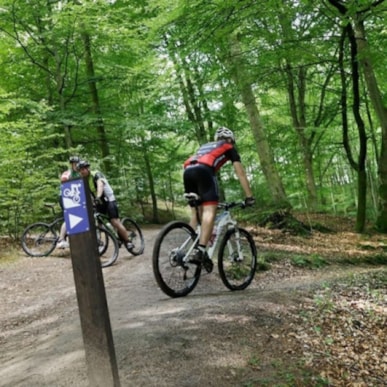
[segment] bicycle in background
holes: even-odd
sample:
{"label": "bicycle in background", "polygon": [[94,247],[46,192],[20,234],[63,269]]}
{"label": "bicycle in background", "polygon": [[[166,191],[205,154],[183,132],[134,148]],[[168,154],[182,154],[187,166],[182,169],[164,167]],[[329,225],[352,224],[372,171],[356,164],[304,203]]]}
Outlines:
{"label": "bicycle in background", "polygon": [[[54,218],[54,219],[51,223],[39,222],[34,223],[28,226],[24,231],[21,238],[21,242],[22,248],[26,254],[32,257],[45,257],[50,255],[56,247],[59,239],[61,225],[64,223],[64,217],[55,214],[55,205],[46,203],[45,207],[51,208]],[[116,260],[118,256],[119,248],[114,236],[109,230],[101,227],[96,227],[96,233],[99,255],[102,267],[106,261]]]}
{"label": "bicycle in background", "polygon": [[[202,264],[191,260],[194,249],[199,243],[201,227],[198,201],[200,197],[194,193],[184,194],[187,201],[195,207],[198,226],[196,232],[188,223],[181,221],[173,221],[169,223],[159,232],[154,245],[152,261],[154,275],[157,283],[162,291],[172,298],[186,296],[196,287],[200,278],[202,268]],[[232,291],[245,289],[249,286],[255,275],[257,264],[257,251],[253,238],[249,232],[237,225],[237,221],[232,218],[230,210],[234,208],[245,208],[245,202],[233,202],[229,203],[219,203],[217,208],[221,210],[216,219],[216,234],[212,243],[207,250],[209,258],[214,258],[217,251],[218,268],[219,274],[225,286]]]}
{"label": "bicycle in background", "polygon": [[[108,216],[104,214],[99,212],[94,209],[94,216],[96,223],[97,229],[107,230],[113,237],[115,241],[114,241],[117,247],[117,251],[123,244],[127,248],[128,252],[135,256],[141,255],[144,251],[145,245],[143,234],[141,229],[139,225],[132,219],[128,217],[122,218],[121,222],[127,231],[128,233],[128,239],[132,247],[128,248],[125,242],[120,237],[115,229],[110,222]],[[113,255],[108,256],[105,260],[101,262],[103,267],[110,266],[114,264],[118,257],[118,253]]]}

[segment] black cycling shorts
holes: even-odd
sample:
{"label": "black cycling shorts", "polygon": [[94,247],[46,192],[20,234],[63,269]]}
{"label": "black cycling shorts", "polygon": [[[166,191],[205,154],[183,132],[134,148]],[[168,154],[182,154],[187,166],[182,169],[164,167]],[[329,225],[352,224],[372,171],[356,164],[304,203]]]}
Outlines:
{"label": "black cycling shorts", "polygon": [[97,206],[97,211],[102,213],[108,216],[109,219],[112,219],[119,218],[119,213],[118,206],[115,200],[110,202],[108,201],[103,201],[103,203]]}
{"label": "black cycling shorts", "polygon": [[218,184],[217,179],[212,168],[206,165],[200,164],[188,165],[184,171],[183,178],[184,183],[185,193],[190,193],[192,192],[198,194],[200,197],[199,204],[208,205],[213,204],[217,204],[219,199],[218,188]]}
{"label": "black cycling shorts", "polygon": [[119,213],[118,206],[116,202],[117,201],[111,201],[113,202],[108,202],[107,207],[107,213],[110,219],[118,219],[119,217]]}

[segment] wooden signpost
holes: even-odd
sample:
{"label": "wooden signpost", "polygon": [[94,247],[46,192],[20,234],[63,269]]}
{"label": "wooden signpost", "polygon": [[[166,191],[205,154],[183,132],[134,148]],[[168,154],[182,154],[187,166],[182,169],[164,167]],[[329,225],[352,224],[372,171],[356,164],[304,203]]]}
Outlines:
{"label": "wooden signpost", "polygon": [[94,387],[120,387],[119,377],[111,328],[102,270],[98,252],[96,231],[93,214],[90,191],[86,180],[77,179],[63,183],[61,188],[67,232],[69,236],[72,264],[81,323],[86,359],[87,371],[90,385]]}

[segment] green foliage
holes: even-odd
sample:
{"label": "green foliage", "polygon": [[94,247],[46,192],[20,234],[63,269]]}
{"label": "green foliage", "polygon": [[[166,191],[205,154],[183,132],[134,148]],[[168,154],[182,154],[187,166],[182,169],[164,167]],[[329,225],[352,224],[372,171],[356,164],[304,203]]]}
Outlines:
{"label": "green foliage", "polygon": [[36,215],[41,213],[43,202],[57,200],[59,189],[59,173],[63,168],[58,160],[67,159],[67,155],[62,149],[55,147],[61,137],[55,134],[53,126],[46,121],[51,110],[43,103],[35,103],[31,101],[14,97],[10,95],[3,95],[5,103],[0,105],[2,113],[0,123],[0,146],[2,150],[0,160],[1,179],[4,189],[0,191],[0,228],[3,233],[17,238],[22,227],[34,220]]}
{"label": "green foliage", "polygon": [[342,262],[347,264],[354,265],[386,265],[387,263],[387,257],[384,253],[380,254],[381,253],[376,253],[372,255],[368,255],[364,257],[360,256],[354,257],[347,257],[343,258]]}
{"label": "green foliage", "polygon": [[296,255],[291,257],[291,262],[294,266],[306,268],[315,269],[321,268],[329,264],[326,260],[317,254],[312,254],[307,256],[305,255]]}
{"label": "green foliage", "polygon": [[[277,169],[292,207],[301,210],[309,208],[310,193],[307,184],[306,150],[310,150],[311,169],[317,194],[317,210],[353,215],[357,209],[356,177],[347,160],[343,149],[340,113],[341,85],[337,62],[337,46],[342,27],[337,14],[324,3],[267,1],[263,4],[241,2],[165,1],[105,1],[57,2],[0,0],[0,126],[1,134],[0,178],[6,189],[0,193],[0,232],[17,236],[22,226],[43,216],[43,201],[56,201],[59,174],[66,168],[68,155],[75,151],[105,173],[116,192],[121,210],[141,220],[168,207],[172,216],[182,194],[182,162],[197,148],[198,143],[212,138],[217,125],[230,126],[236,133],[238,147],[257,201],[257,209],[283,209],[283,203],[275,202],[265,171]],[[370,194],[367,209],[370,217],[377,213],[377,163],[381,140],[375,115],[364,92],[361,103],[362,114],[369,120],[367,136],[373,141],[368,150]],[[385,17],[381,7],[375,7],[368,16],[367,31],[380,89],[384,91],[386,62]],[[246,102],[233,76],[233,68],[230,62],[230,38],[238,36],[244,70],[241,84],[251,84],[260,123],[253,123],[246,113]],[[243,193],[230,165],[222,170],[220,180],[227,200],[240,200]],[[262,126],[274,158],[273,166],[258,151],[261,141],[252,130],[253,124]],[[358,139],[352,114],[349,107],[350,144],[356,155]],[[241,215],[247,222],[260,223],[260,213],[255,210]],[[295,117],[289,104],[291,83],[297,104]],[[90,38],[90,58],[86,58],[85,35]],[[363,5],[353,4],[355,13]],[[383,218],[377,226],[383,231]],[[348,106],[354,101],[350,92]],[[90,64],[95,74],[90,76]]]}

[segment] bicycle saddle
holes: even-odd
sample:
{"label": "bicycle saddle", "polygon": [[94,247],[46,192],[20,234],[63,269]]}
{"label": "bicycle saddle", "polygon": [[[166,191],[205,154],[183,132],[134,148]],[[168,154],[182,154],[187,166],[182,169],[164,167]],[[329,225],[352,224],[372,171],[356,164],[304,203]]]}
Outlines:
{"label": "bicycle saddle", "polygon": [[197,194],[192,192],[193,193],[185,193],[184,195],[185,199],[190,200],[199,200],[200,198],[201,197]]}

